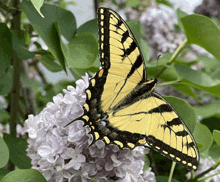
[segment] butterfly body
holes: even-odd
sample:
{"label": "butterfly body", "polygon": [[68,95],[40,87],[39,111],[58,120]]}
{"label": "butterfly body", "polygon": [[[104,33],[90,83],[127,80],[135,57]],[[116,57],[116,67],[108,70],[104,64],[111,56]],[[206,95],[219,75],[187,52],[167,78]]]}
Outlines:
{"label": "butterfly body", "polygon": [[148,145],[152,148],[168,158],[184,166],[190,170],[197,169],[199,158],[199,153],[194,138],[187,127],[174,109],[164,98],[154,91],[154,89],[157,83],[157,79],[148,80],[144,60],[138,44],[129,28],[123,19],[115,11],[105,8],[99,8],[98,13],[99,37],[99,55],[101,64],[101,68],[89,82],[89,86],[86,90],[87,99],[84,108],[84,115],[78,119],[82,120],[84,124],[89,126],[93,139],[92,144],[98,140],[102,140],[107,144],[114,144],[122,148],[128,148],[132,149],[136,146],[141,145]]}

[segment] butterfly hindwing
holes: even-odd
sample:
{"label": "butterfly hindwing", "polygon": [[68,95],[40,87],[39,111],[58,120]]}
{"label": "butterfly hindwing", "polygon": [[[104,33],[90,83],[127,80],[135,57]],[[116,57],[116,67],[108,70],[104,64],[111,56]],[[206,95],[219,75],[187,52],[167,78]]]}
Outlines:
{"label": "butterfly hindwing", "polygon": [[196,170],[199,162],[199,153],[194,139],[189,130],[180,117],[168,102],[159,95],[154,90],[157,80],[147,80],[146,73],[146,68],[138,45],[131,31],[123,19],[115,11],[105,8],[98,8],[98,15],[99,39],[99,55],[101,64],[101,68],[89,82],[89,86],[86,90],[87,99],[84,108],[84,115],[80,119],[84,121],[85,125],[88,125],[91,131],[90,132],[93,136],[93,140],[91,144],[98,140],[102,140],[107,144],[115,144],[122,148],[128,148],[132,149],[136,146],[141,145],[148,145],[152,148],[168,158],[184,166],[190,170]]}
{"label": "butterfly hindwing", "polygon": [[190,170],[196,170],[198,165],[199,157],[198,149],[196,145],[195,141],[191,133],[188,128],[184,123],[181,118],[168,102],[158,94],[154,91],[149,98],[151,99],[152,107],[150,111],[147,112],[152,115],[150,120],[149,127],[146,132],[147,138],[147,142],[152,148],[168,158],[184,166]]}

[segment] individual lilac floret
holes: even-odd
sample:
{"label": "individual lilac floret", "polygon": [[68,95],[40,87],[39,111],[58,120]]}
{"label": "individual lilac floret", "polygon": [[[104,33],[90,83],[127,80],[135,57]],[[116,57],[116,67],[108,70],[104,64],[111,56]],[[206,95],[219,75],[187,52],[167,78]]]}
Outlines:
{"label": "individual lilac floret", "polygon": [[[88,126],[84,126],[83,121],[76,119],[83,115],[83,108],[86,98],[85,90],[89,84],[89,79],[87,74],[76,82],[76,88],[69,86],[64,91],[64,95],[59,94],[53,98],[53,102],[48,103],[46,107],[37,116],[30,115],[25,122],[24,132],[27,132],[29,136],[27,154],[32,159],[32,167],[40,171],[49,182],[63,182],[67,181],[72,182],[88,182],[92,181],[101,182],[110,182],[116,181],[125,182],[148,181],[150,182],[155,181],[155,177],[153,173],[149,171],[143,172],[144,160],[144,156],[148,151],[143,147],[137,147],[133,150],[125,149],[119,149],[117,146],[113,145],[106,146],[103,141],[96,141],[93,145],[89,146],[92,141],[92,137],[89,133],[90,130]],[[65,126],[74,120],[69,126]]]}

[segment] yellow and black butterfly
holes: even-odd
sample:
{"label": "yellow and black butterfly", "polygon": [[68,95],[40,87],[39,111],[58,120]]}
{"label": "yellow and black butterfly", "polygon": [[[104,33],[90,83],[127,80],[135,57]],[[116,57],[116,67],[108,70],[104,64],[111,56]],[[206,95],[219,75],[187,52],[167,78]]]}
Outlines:
{"label": "yellow and black butterfly", "polygon": [[89,86],[86,90],[87,99],[84,108],[84,115],[79,119],[83,120],[84,124],[89,126],[91,130],[90,132],[93,136],[93,143],[98,140],[102,140],[107,144],[115,144],[122,148],[128,148],[132,149],[136,146],[148,144],[152,148],[166,157],[182,165],[190,170],[196,170],[199,162],[199,153],[194,139],[189,130],[180,117],[167,101],[154,91],[158,79],[147,80],[146,69],[141,51],[131,31],[126,23],[117,13],[110,9],[104,8],[98,8],[98,15],[99,39],[99,55],[101,64],[101,68],[89,82]]}

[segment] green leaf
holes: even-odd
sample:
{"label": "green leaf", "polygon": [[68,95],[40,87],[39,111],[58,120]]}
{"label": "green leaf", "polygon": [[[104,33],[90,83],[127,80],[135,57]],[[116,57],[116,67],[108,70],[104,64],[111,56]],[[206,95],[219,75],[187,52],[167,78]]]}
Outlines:
{"label": "green leaf", "polygon": [[140,46],[142,54],[144,58],[145,64],[148,60],[149,62],[150,56],[150,49],[147,44],[142,38],[140,41]]}
{"label": "green leaf", "polygon": [[13,51],[12,46],[12,40],[10,31],[6,25],[7,24],[1,23],[0,24],[0,61],[0,76],[4,74],[5,74],[5,72],[9,67],[11,64],[11,60]]}
{"label": "green leaf", "polygon": [[8,121],[10,117],[9,113],[4,109],[2,107],[2,102],[0,105],[0,120],[1,122]]}
{"label": "green leaf", "polygon": [[77,5],[77,3],[72,1],[68,1],[68,2],[65,0],[59,0],[58,3],[59,1],[59,6],[64,9],[67,9],[67,6],[72,5],[78,6]]}
{"label": "green leaf", "polygon": [[210,75],[215,81],[216,79],[220,80],[220,68],[219,64],[216,68],[216,70],[211,73],[210,74]]}
{"label": "green leaf", "polygon": [[[169,81],[177,81],[179,80],[179,76],[176,71],[176,70],[173,65],[169,65],[171,66],[166,66],[167,67],[165,71],[164,70],[163,74],[161,74],[159,78],[160,78],[160,80],[168,82]],[[158,73],[160,70],[159,68],[162,68],[165,66],[159,66],[158,65],[159,69],[158,67],[158,71],[155,69],[154,68],[154,73],[156,76],[155,72],[156,74],[156,70]]]}
{"label": "green leaf", "polygon": [[192,97],[196,100],[199,101],[199,99],[198,99],[196,94],[194,92],[192,88],[193,87],[191,87],[187,85],[182,85],[181,82],[179,83],[172,84],[173,87],[185,94]]}
{"label": "green leaf", "polygon": [[64,48],[65,55],[67,62],[69,68],[78,68],[83,69],[92,66],[96,59],[98,55],[98,46],[97,41],[92,33],[83,33],[78,35],[69,43],[70,44],[65,45],[65,50]]}
{"label": "green leaf", "polygon": [[10,172],[9,170],[2,168],[0,170],[0,182],[4,176]]}
{"label": "green leaf", "polygon": [[189,85],[207,92],[212,94],[218,97],[220,97],[220,91],[219,93],[220,87],[220,80],[213,80],[210,76],[203,72],[199,70],[193,70],[190,68],[186,66],[182,65],[175,65],[176,70],[180,78],[182,78],[181,80],[181,84]]}
{"label": "green leaf", "polygon": [[98,38],[98,30],[97,19],[93,19],[93,20],[88,21],[82,25],[77,29],[77,34],[85,33],[89,32],[93,34],[96,38],[97,40]]}
{"label": "green leaf", "polygon": [[77,29],[75,17],[71,12],[64,9],[59,8],[61,9],[59,9],[60,13],[59,11],[60,14],[56,17],[56,21],[58,24],[61,35],[63,35],[66,39],[66,40],[70,42],[75,36],[77,31]]}
{"label": "green leaf", "polygon": [[195,129],[193,133],[193,135],[197,143],[199,143],[202,147],[203,148],[199,148],[200,153],[202,153],[202,152],[207,150],[212,146],[213,140],[212,134],[208,128],[208,127],[202,124],[198,123],[196,123],[196,125]]}
{"label": "green leaf", "polygon": [[143,24],[140,24],[140,36],[144,39],[146,39],[148,37],[145,32],[145,29]]}
{"label": "green leaf", "polygon": [[30,36],[28,31],[24,31],[25,44],[29,46],[30,46]]}
{"label": "green leaf", "polygon": [[77,87],[76,86],[75,82],[66,80],[61,80],[63,81],[60,81],[55,84],[53,90],[54,88],[55,94],[61,93],[65,87],[66,88],[68,87],[66,86],[72,85],[73,87]]}
{"label": "green leaf", "polygon": [[11,160],[13,164],[21,169],[26,169],[31,168],[31,162],[30,158],[26,155],[26,151],[27,147],[28,144],[26,140],[19,138],[15,138],[8,134],[4,133],[4,139],[9,149],[10,155],[10,160]]}
{"label": "green leaf", "polygon": [[[92,33],[81,33],[83,34],[79,34],[71,40],[69,44],[63,44],[65,43],[61,42],[61,47],[64,53],[64,55],[68,64],[68,67],[71,68],[71,66],[76,67],[80,69],[84,68],[91,67],[97,57],[98,53],[98,49],[93,45],[97,45],[97,41]],[[57,29],[58,34],[61,36],[59,26],[56,22],[54,23]],[[83,62],[81,60],[82,58]]]}
{"label": "green leaf", "polygon": [[126,3],[127,6],[130,7],[137,7],[141,5],[141,1],[139,0],[127,0]]}
{"label": "green leaf", "polygon": [[[101,64],[100,63],[99,57],[98,55],[93,65],[91,66],[97,68],[98,68],[98,70],[95,70],[96,73],[99,69],[99,68]],[[88,67],[88,69],[89,69],[89,68]]]}
{"label": "green leaf", "polygon": [[86,69],[74,68],[69,68],[69,69],[76,80],[77,80],[82,78],[82,75],[85,75],[85,73],[87,70]]}
{"label": "green leaf", "polygon": [[126,21],[126,22],[131,30],[135,38],[138,43],[139,46],[141,44],[140,39],[141,41],[141,36],[140,35],[141,29],[140,22],[138,21],[132,20],[128,20],[130,21]]}
{"label": "green leaf", "polygon": [[167,0],[156,0],[157,5],[158,4],[162,4],[167,6],[173,8],[173,4],[169,1]]}
{"label": "green leaf", "polygon": [[220,146],[220,131],[218,130],[214,130],[213,133],[213,137],[216,143]]}
{"label": "green leaf", "polygon": [[57,22],[59,26],[60,34],[64,36],[67,41],[70,41],[75,36],[76,32],[76,21],[74,16],[71,12],[58,7],[54,5],[44,4],[42,8],[41,7],[41,11],[45,18],[42,18],[34,8],[29,1],[25,0],[23,0],[21,4],[21,6],[23,10],[27,16],[32,25],[35,30],[45,43],[48,47],[51,53],[52,53],[56,60],[58,60],[62,66],[64,70],[66,70],[64,57],[61,46],[61,42],[62,42],[55,26],[54,23]]}
{"label": "green leaf", "polygon": [[171,65],[167,65],[172,55],[173,54],[168,53],[166,54],[165,54],[160,58],[158,62],[155,60],[156,61],[145,62],[146,64],[147,70],[147,74],[148,78],[155,78],[156,74],[157,75],[165,66],[166,68],[163,72],[159,77],[160,80],[165,82],[172,81],[177,81],[179,80],[179,76],[175,69],[173,64]]}
{"label": "green leaf", "polygon": [[35,55],[34,53],[29,51],[26,47],[25,39],[25,35],[24,31],[21,31],[21,33],[19,35],[14,32],[12,32],[12,42],[13,48],[16,52],[19,59],[20,58],[22,60],[26,60],[34,57]]}
{"label": "green leaf", "polygon": [[188,66],[189,67],[198,63],[199,61],[198,60],[188,61],[182,57],[179,57],[175,58],[175,64]]}
{"label": "green leaf", "polygon": [[219,93],[220,87],[220,85],[215,85],[217,86],[210,87],[206,87],[194,86],[199,89],[207,92],[217,97],[220,97],[220,91]]}
{"label": "green leaf", "polygon": [[9,159],[9,150],[6,144],[2,138],[0,136],[0,168],[3,168],[7,163]]}
{"label": "green leaf", "polygon": [[216,114],[220,114],[219,106],[220,104],[220,100],[215,100],[211,102],[202,106],[194,106],[194,107],[196,114],[197,115],[202,116],[200,117],[206,118],[210,117]]}
{"label": "green leaf", "polygon": [[201,60],[204,64],[204,69],[211,77],[211,74],[217,70],[218,70],[218,69],[220,66],[220,62],[219,62],[213,57],[214,58],[206,57],[208,56],[198,54],[197,56],[199,61]]}
{"label": "green leaf", "polygon": [[56,63],[53,57],[54,56],[46,55],[42,55],[40,59],[39,59],[40,61],[46,68],[52,72],[58,72],[62,70],[62,67],[60,65]]}
{"label": "green leaf", "polygon": [[213,80],[210,76],[203,72],[199,70],[193,70],[190,68],[186,66],[182,65],[175,65],[175,67],[180,77],[185,79],[191,82],[196,85],[207,87],[210,87],[215,85],[219,85],[220,83],[220,81]]}
{"label": "green leaf", "polygon": [[145,155],[144,158],[145,162],[143,167],[143,171],[145,171],[149,169],[151,161],[150,163],[150,161],[147,155]]}
{"label": "green leaf", "polygon": [[196,125],[196,116],[194,111],[192,107],[185,101],[179,98],[175,97],[167,96],[163,96],[172,106],[177,112],[180,116],[191,132],[193,132]]}
{"label": "green leaf", "polygon": [[177,18],[178,20],[178,24],[181,30],[184,32],[184,27],[181,21],[181,17],[182,18],[188,15],[188,14],[178,8],[176,11]]}
{"label": "green leaf", "polygon": [[55,95],[54,91],[53,86],[52,84],[44,84],[44,88],[43,86],[44,91],[46,94],[45,96],[45,94],[40,92],[38,88],[38,91],[36,91],[36,98],[38,105],[37,111],[36,112],[38,113],[43,109],[45,108],[47,103],[50,102],[52,102],[50,101],[54,98],[51,98]]}
{"label": "green leaf", "polygon": [[[164,82],[177,81],[178,81],[179,76],[178,75],[173,65],[165,66],[166,65],[161,65],[155,66],[152,64],[153,67],[149,67],[149,66],[152,62],[156,62],[157,61],[152,61],[149,63],[148,61],[147,66],[147,73],[148,79],[151,78],[155,78],[155,77],[160,71],[161,70],[165,67],[166,67],[166,68],[162,74],[160,75],[159,79]],[[160,86],[160,84],[157,85]]]}
{"label": "green leaf", "polygon": [[138,43],[138,45],[142,53],[145,63],[147,64],[147,62],[150,58],[150,50],[147,44],[141,37],[141,35],[145,36],[143,29],[143,27],[141,25],[139,21],[130,20],[128,21],[127,22],[127,23],[131,30],[135,38]]}
{"label": "green leaf", "polygon": [[220,30],[214,22],[209,18],[205,16],[201,15],[197,15],[193,14],[194,15],[189,15],[182,18],[181,19],[182,23],[184,27],[185,33],[187,37],[188,41],[188,44],[196,44],[204,48],[213,55],[220,61],[220,53],[219,49],[220,41]]}
{"label": "green leaf", "polygon": [[23,86],[26,88],[28,88],[35,92],[35,93],[39,92],[39,87],[43,86],[42,85],[38,80],[34,79],[35,80],[30,80],[27,75],[22,73],[21,75],[22,85]]}
{"label": "green leaf", "polygon": [[214,116],[202,119],[201,122],[201,124],[203,124],[207,126],[212,133],[214,130],[219,130],[220,132],[220,115],[214,115]]}
{"label": "green leaf", "polygon": [[12,83],[13,76],[13,72],[11,68],[7,68],[9,69],[5,70],[5,72],[1,75],[0,80],[0,95],[6,95],[11,91]]}
{"label": "green leaf", "polygon": [[220,146],[217,144],[213,144],[211,148],[209,150],[209,156],[211,156],[212,160],[214,160],[216,163],[218,161],[220,157],[219,158],[220,154]]}
{"label": "green leaf", "polygon": [[44,177],[38,170],[32,169],[16,169],[16,170],[9,173],[0,181],[3,182],[47,182],[47,181]]}
{"label": "green leaf", "polygon": [[217,59],[213,58],[210,58],[206,56],[202,55],[197,55],[198,59],[198,60],[202,60],[202,61],[204,64],[204,69],[210,77],[214,80],[220,80],[220,63]]}
{"label": "green leaf", "polygon": [[33,5],[40,15],[44,18],[43,14],[40,12],[40,9],[43,5],[44,0],[31,0],[31,1]]}

